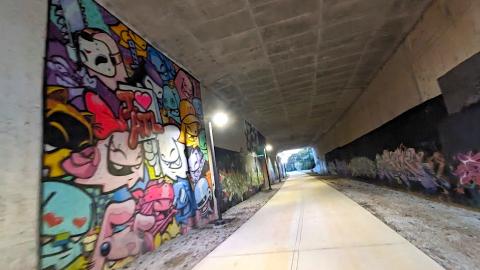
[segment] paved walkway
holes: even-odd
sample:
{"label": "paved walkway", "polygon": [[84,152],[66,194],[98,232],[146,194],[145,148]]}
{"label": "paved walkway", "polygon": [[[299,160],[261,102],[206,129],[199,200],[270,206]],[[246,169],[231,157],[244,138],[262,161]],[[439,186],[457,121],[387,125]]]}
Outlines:
{"label": "paved walkway", "polygon": [[314,176],[300,175],[289,179],[275,196],[248,221],[197,265],[193,270],[217,270],[242,269],[249,270],[266,269],[279,270],[286,269],[317,270],[324,269],[329,270],[348,269],[383,270],[417,269],[426,270],[443,268],[359,205]]}

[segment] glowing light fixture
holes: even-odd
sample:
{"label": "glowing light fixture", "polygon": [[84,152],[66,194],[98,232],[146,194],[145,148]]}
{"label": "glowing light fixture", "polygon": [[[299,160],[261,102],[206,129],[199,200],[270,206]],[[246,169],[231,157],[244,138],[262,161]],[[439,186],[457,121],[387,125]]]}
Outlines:
{"label": "glowing light fixture", "polygon": [[267,144],[265,148],[267,152],[270,152],[272,149],[273,151],[273,149],[272,145],[268,144]]}
{"label": "glowing light fixture", "polygon": [[212,118],[212,122],[217,126],[222,127],[226,125],[228,121],[228,117],[226,113],[222,112],[218,112],[214,114]]}

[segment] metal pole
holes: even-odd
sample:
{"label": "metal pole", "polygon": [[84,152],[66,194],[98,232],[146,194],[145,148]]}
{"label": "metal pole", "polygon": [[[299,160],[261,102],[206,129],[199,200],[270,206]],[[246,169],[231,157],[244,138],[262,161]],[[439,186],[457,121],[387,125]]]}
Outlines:
{"label": "metal pole", "polygon": [[266,168],[267,175],[269,187],[269,190],[272,190],[271,186],[270,177],[268,166],[268,161],[267,152],[265,148],[264,149],[264,153]]}
{"label": "metal pole", "polygon": [[213,130],[211,121],[208,121],[210,138],[211,152],[212,155],[211,160],[212,164],[213,172],[212,176],[214,177],[215,189],[215,193],[217,209],[218,218],[215,222],[215,225],[221,225],[225,224],[225,222],[222,218],[221,207],[220,209],[220,204],[223,200],[223,193],[221,189],[221,185],[218,170],[216,163],[215,150],[213,135]]}

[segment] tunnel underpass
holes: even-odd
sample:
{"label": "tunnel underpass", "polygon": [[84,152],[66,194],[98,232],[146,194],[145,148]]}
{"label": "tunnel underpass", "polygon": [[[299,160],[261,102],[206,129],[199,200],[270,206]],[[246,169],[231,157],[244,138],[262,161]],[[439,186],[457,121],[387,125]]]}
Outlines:
{"label": "tunnel underpass", "polygon": [[211,269],[478,269],[480,264],[477,235],[480,230],[480,131],[475,124],[480,117],[479,91],[480,5],[479,1],[406,0],[142,0],[61,0],[37,1],[20,0],[0,3],[0,17],[5,43],[2,50],[0,80],[3,84],[1,111],[1,167],[6,177],[0,183],[2,202],[0,210],[2,266],[6,269]]}

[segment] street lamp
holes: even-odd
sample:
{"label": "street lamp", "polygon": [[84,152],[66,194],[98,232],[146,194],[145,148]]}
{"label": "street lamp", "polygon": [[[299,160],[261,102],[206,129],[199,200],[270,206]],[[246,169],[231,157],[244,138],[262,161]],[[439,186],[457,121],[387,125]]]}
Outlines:
{"label": "street lamp", "polygon": [[272,145],[268,144],[267,143],[264,149],[264,152],[266,168],[267,175],[269,187],[269,190],[272,190],[271,185],[270,175],[268,167],[268,159],[267,152],[269,152],[273,149]]}
{"label": "street lamp", "polygon": [[268,144],[267,144],[265,148],[267,152],[269,152],[273,150],[273,149],[272,145]]}
{"label": "street lamp", "polygon": [[221,127],[225,126],[228,122],[228,115],[223,112],[218,112],[213,115],[212,120],[215,125],[219,127]]}
{"label": "street lamp", "polygon": [[224,127],[228,122],[228,117],[226,113],[222,112],[216,112],[209,120],[208,118],[208,123],[210,139],[211,159],[211,163],[212,167],[214,180],[215,186],[215,192],[217,212],[218,218],[215,222],[215,225],[218,226],[225,224],[225,222],[222,218],[222,215],[220,207],[220,202],[223,201],[222,194],[221,186],[218,169],[216,164],[215,149],[214,141],[213,136],[213,131],[212,122],[218,127]]}

